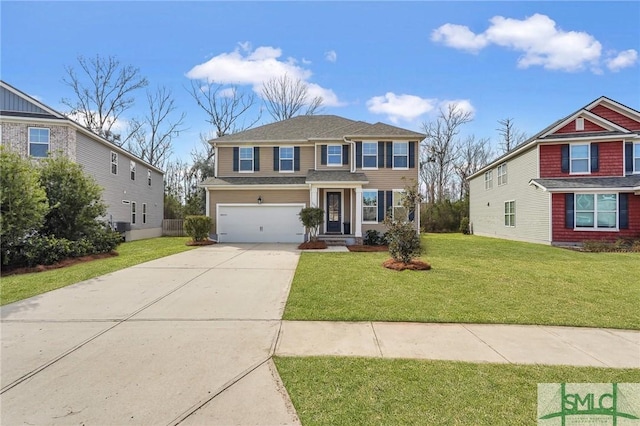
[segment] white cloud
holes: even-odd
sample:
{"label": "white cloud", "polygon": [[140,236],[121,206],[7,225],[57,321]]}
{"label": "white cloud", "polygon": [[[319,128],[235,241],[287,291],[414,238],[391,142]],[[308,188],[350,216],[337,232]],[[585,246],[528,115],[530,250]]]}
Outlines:
{"label": "white cloud", "polygon": [[304,65],[309,65],[313,62],[312,61],[305,58],[302,58],[301,61]]}
{"label": "white cloud", "polygon": [[367,101],[367,107],[370,112],[376,114],[385,114],[391,122],[396,123],[401,120],[407,121],[411,121],[428,112],[435,109],[436,101],[432,99],[426,99],[413,95],[404,94],[398,95],[388,91],[384,96],[377,96],[373,97]]}
{"label": "white cloud", "polygon": [[[236,48],[233,52],[222,53],[201,64],[195,66],[187,72],[186,76],[191,79],[203,80],[209,83],[243,85],[251,85],[256,93],[260,94],[263,82],[273,78],[281,77],[285,74],[294,79],[304,80],[309,86],[309,91],[312,96],[319,94],[324,97],[324,106],[338,106],[342,105],[337,96],[331,89],[324,88],[314,83],[308,82],[312,75],[312,71],[300,65],[295,58],[281,59],[282,49],[269,46],[261,46],[252,51],[249,42],[240,43],[240,48]],[[303,66],[307,64],[303,60]]]}
{"label": "white cloud", "polygon": [[455,100],[444,100],[439,103],[439,109],[444,111],[448,110],[450,106],[455,106],[456,110],[461,113],[469,113],[471,118],[473,118],[475,114],[475,109],[471,103],[471,101],[467,99],[459,99]]}
{"label": "white cloud", "polygon": [[[465,26],[452,24],[446,24],[434,30],[431,35],[431,41],[442,43],[447,46],[476,53],[491,44],[507,48],[523,53],[517,62],[519,68],[527,68],[533,66],[541,66],[547,69],[573,72],[589,68],[595,73],[599,72],[602,58],[602,44],[594,37],[586,32],[572,31],[565,31],[557,26],[556,22],[544,14],[536,14],[521,20],[496,16],[490,19],[490,26],[482,33],[475,33]],[[625,51],[615,58],[606,62],[611,70],[616,70],[636,63],[632,51]]]}
{"label": "white cloud", "polygon": [[[111,127],[111,132],[117,134],[123,134],[128,132],[130,124],[129,120],[124,119],[120,118],[114,120],[111,116],[107,121],[107,124],[113,123]],[[86,120],[85,121],[86,114],[80,110],[76,112],[66,113],[65,114],[68,118],[84,126],[85,126]],[[92,112],[97,115],[96,111]]]}
{"label": "white cloud", "polygon": [[607,67],[612,71],[616,72],[624,68],[633,66],[638,60],[638,53],[635,49],[631,49],[618,53],[616,57],[611,58],[606,61]]}
{"label": "white cloud", "polygon": [[330,62],[335,63],[337,60],[337,54],[334,50],[330,50],[330,51],[325,52],[325,59]]}

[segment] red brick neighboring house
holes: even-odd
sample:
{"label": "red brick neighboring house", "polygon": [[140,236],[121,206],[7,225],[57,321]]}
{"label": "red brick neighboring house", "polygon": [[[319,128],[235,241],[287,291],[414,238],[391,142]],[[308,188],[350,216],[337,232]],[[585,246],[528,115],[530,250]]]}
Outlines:
{"label": "red brick neighboring house", "polygon": [[578,243],[588,240],[615,240],[622,237],[640,238],[640,112],[608,98],[602,97],[555,123],[470,177],[470,219],[475,234],[544,243]]}

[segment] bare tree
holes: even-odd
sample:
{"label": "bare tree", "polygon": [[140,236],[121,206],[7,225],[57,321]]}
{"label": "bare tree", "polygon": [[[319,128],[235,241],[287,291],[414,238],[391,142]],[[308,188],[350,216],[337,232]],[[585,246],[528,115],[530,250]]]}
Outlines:
{"label": "bare tree", "polygon": [[137,128],[132,132],[127,144],[129,150],[145,161],[157,167],[163,168],[166,161],[172,150],[172,144],[173,138],[178,136],[180,132],[184,130],[182,127],[186,114],[182,113],[176,117],[174,115],[176,108],[171,91],[165,87],[159,87],[154,91],[147,91],[146,95],[148,106],[147,112],[142,120],[131,120],[132,125]]}
{"label": "bare tree", "polygon": [[421,169],[425,169],[421,176],[435,180],[435,182],[424,182],[428,189],[430,183],[434,185],[432,202],[439,202],[452,195],[449,190],[454,175],[454,167],[459,155],[460,145],[457,137],[462,126],[472,120],[471,112],[461,110],[457,104],[450,104],[446,110],[441,109],[438,118],[434,121],[422,124],[426,137],[421,146]]}
{"label": "bare tree", "polygon": [[89,59],[78,55],[79,71],[70,66],[64,67],[67,75],[62,81],[73,89],[75,99],[63,98],[62,103],[71,109],[70,114],[76,117],[84,125],[96,133],[120,145],[120,137],[112,132],[113,126],[121,115],[134,104],[133,92],[148,85],[147,79],[139,75],[139,69],[130,65],[121,65],[120,61],[114,56],[103,57],[98,55]]}
{"label": "bare tree", "polygon": [[500,146],[503,154],[511,150],[524,141],[528,138],[524,132],[518,130],[514,125],[514,120],[511,118],[505,118],[497,121],[502,126],[495,130],[497,130],[501,137]]}
{"label": "bare tree", "polygon": [[263,83],[261,94],[265,101],[265,107],[271,115],[276,121],[281,121],[299,115],[305,106],[304,115],[312,115],[319,111],[322,106],[324,101],[322,97],[318,96],[310,99],[308,84],[300,79],[294,79],[285,74],[280,77],[275,77]]}
{"label": "bare tree", "polygon": [[469,185],[467,178],[479,170],[488,163],[492,154],[489,139],[483,138],[478,140],[472,135],[467,138],[461,145],[459,150],[459,154],[454,166],[460,185],[459,187],[460,191],[459,198],[463,199],[469,195]]}
{"label": "bare tree", "polygon": [[191,81],[189,92],[199,106],[207,113],[208,117],[207,122],[213,125],[216,131],[216,138],[229,134],[245,130],[252,127],[259,121],[261,114],[247,124],[246,122],[240,123],[240,118],[246,114],[254,105],[256,100],[254,94],[247,94],[239,91],[236,86],[226,87],[222,85],[217,85],[207,84],[206,88],[198,82]]}

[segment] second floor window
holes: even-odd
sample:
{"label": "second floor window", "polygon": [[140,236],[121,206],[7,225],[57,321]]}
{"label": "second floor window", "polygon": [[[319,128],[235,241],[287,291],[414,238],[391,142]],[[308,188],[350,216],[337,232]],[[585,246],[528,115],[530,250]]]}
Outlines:
{"label": "second floor window", "polygon": [[589,144],[571,144],[570,147],[570,173],[589,173],[590,169],[590,149]]}
{"label": "second floor window", "polygon": [[362,142],[362,168],[377,168],[378,162],[377,156],[378,156],[378,142]]}
{"label": "second floor window", "polygon": [[409,155],[408,148],[409,145],[408,142],[393,142],[393,169],[404,169],[408,168],[408,159]]}
{"label": "second floor window", "polygon": [[253,157],[254,151],[253,147],[239,147],[239,172],[249,172],[254,170],[253,163],[254,158]]}
{"label": "second floor window", "polygon": [[497,171],[498,186],[505,185],[507,182],[507,164],[505,163],[498,166]]}
{"label": "second floor window", "polygon": [[640,173],[640,143],[635,143],[634,146],[633,150],[634,154],[634,170],[636,173]]}
{"label": "second floor window", "polygon": [[330,166],[342,166],[342,145],[329,145],[327,148],[327,164]]}
{"label": "second floor window", "polygon": [[29,155],[33,157],[42,158],[47,157],[50,147],[50,129],[46,128],[28,128],[29,146]]}
{"label": "second floor window", "polygon": [[280,147],[279,152],[280,160],[279,171],[294,171],[294,147]]}
{"label": "second floor window", "polygon": [[136,177],[136,164],[134,161],[130,161],[130,179],[134,181],[135,181]]}
{"label": "second floor window", "polygon": [[115,175],[119,174],[118,173],[118,154],[112,151],[110,156],[111,158],[111,173]]}
{"label": "second floor window", "polygon": [[492,176],[492,171],[490,170],[486,172],[485,172],[484,176],[485,182],[485,190],[487,190],[492,189],[493,185]]}

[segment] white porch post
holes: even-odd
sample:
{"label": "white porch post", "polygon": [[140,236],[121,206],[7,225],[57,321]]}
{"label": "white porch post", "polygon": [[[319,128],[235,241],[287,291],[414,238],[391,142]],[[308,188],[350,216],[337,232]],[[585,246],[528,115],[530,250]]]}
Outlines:
{"label": "white porch post", "polygon": [[356,205],[355,212],[355,234],[354,232],[355,237],[362,237],[362,188],[358,186],[355,190]]}
{"label": "white porch post", "polygon": [[209,217],[210,217],[210,193],[208,188],[205,188],[205,215]]}
{"label": "white porch post", "polygon": [[318,207],[318,188],[313,186],[312,186],[310,190],[310,199],[311,207]]}

